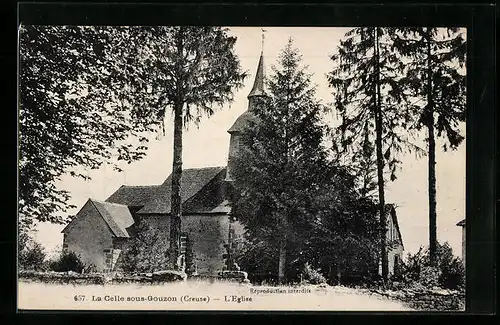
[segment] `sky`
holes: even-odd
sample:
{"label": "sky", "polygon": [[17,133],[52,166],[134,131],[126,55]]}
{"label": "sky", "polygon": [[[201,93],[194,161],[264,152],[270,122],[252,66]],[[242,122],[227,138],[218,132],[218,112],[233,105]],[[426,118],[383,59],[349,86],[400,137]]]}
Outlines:
{"label": "sky", "polygon": [[[239,58],[243,70],[249,73],[243,88],[237,91],[233,102],[220,109],[210,118],[203,118],[198,128],[194,124],[184,132],[183,145],[183,168],[190,168],[216,166],[226,166],[230,137],[227,131],[238,117],[247,109],[247,96],[251,89],[262,47],[262,36],[261,27],[230,27],[230,34],[237,37],[235,51]],[[171,119],[167,119],[165,127],[166,134],[160,138],[153,134],[147,156],[142,161],[122,165],[123,172],[114,171],[111,166],[104,166],[100,169],[85,171],[92,179],[88,181],[67,176],[61,177],[58,187],[69,191],[72,197],[71,202],[78,207],[67,212],[75,215],[88,199],[104,200],[122,185],[150,185],[161,184],[168,176],[172,170],[173,124]],[[330,57],[349,28],[285,27],[263,27],[266,31],[263,49],[266,73],[271,74],[271,66],[276,64],[278,55],[291,37],[302,55],[303,63],[308,66],[308,71],[313,74],[312,80],[317,86],[317,98],[324,103],[332,102],[332,90],[327,86],[326,74],[334,68]],[[396,204],[399,223],[406,253],[414,253],[422,246],[428,244],[428,215],[427,162],[426,157],[417,159],[412,154],[401,157],[402,168],[396,181],[386,184],[386,202]],[[448,242],[457,256],[461,255],[461,228],[455,225],[465,217],[465,141],[458,150],[446,152],[438,151],[436,155],[437,191],[437,233],[439,242]],[[49,255],[55,255],[62,245],[62,225],[38,224],[35,238],[46,248]]]}

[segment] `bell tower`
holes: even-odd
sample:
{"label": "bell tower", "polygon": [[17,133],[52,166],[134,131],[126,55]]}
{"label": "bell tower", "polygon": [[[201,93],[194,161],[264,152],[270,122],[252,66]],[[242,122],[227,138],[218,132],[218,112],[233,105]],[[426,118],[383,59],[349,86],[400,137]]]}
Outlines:
{"label": "bell tower", "polygon": [[240,139],[242,130],[248,126],[250,121],[254,121],[257,117],[253,114],[253,110],[257,102],[258,98],[263,98],[267,96],[265,92],[265,75],[263,51],[262,50],[260,57],[254,82],[252,89],[247,97],[248,99],[248,108],[243,114],[239,116],[228,131],[230,135],[230,141],[228,161],[225,180],[229,182],[233,181],[231,173],[234,167],[232,161],[238,153],[240,149]]}

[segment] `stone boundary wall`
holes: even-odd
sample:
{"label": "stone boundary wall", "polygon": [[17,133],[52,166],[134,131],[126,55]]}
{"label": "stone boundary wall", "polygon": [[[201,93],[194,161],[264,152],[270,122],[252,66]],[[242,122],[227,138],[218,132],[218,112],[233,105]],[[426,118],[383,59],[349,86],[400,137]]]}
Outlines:
{"label": "stone boundary wall", "polygon": [[432,290],[418,290],[405,289],[397,291],[388,291],[370,290],[370,292],[396,300],[401,301],[413,309],[421,311],[465,311],[465,293],[460,291],[438,289]]}
{"label": "stone boundary wall", "polygon": [[128,274],[115,272],[109,273],[94,273],[82,274],[75,272],[54,272],[20,271],[17,279],[25,281],[34,281],[47,283],[68,284],[93,284],[97,285],[101,284],[112,284],[135,283],[147,285],[148,284],[156,284],[185,281],[196,282],[225,282],[248,283],[246,272],[238,271],[228,271],[222,272],[218,275],[210,276],[194,276],[188,278],[185,273],[176,271],[162,271],[151,273],[142,273]]}
{"label": "stone boundary wall", "polygon": [[96,273],[82,274],[70,271],[68,272],[47,272],[25,271],[20,271],[18,274],[18,280],[33,281],[48,283],[67,284],[113,284],[130,283],[153,284],[173,282],[186,281],[186,273],[174,271],[163,271],[151,273],[124,274],[120,273]]}

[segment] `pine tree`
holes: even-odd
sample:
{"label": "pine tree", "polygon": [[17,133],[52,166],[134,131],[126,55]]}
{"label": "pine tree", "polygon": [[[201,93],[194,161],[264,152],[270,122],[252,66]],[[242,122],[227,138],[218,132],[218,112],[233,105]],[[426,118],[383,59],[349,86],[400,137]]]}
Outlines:
{"label": "pine tree", "polygon": [[326,152],[321,144],[325,128],[321,121],[322,106],[315,98],[315,88],[311,85],[310,76],[301,64],[301,56],[291,40],[279,55],[279,67],[273,67],[273,73],[268,82],[269,98],[259,102],[255,110],[257,122],[249,126],[242,136],[242,148],[240,154],[235,160],[235,196],[233,204],[234,214],[245,226],[255,245],[268,244],[270,252],[278,261],[278,276],[280,282],[286,281],[286,269],[290,262],[289,257],[301,246],[301,238],[307,235],[312,216],[307,211],[313,192],[323,176],[321,167],[325,166]]}
{"label": "pine tree", "polygon": [[[348,32],[338,48],[338,54],[331,57],[336,66],[328,76],[330,85],[335,91],[335,107],[341,117],[341,123],[336,130],[340,147],[361,175],[361,186],[367,191],[373,182],[371,179],[373,171],[369,169],[370,162],[375,160],[376,166],[380,222],[381,228],[381,247],[382,277],[387,280],[388,272],[386,233],[385,192],[385,178],[384,173],[389,172],[391,181],[396,180],[396,172],[399,166],[398,154],[407,149],[421,153],[421,149],[412,143],[406,129],[413,117],[409,112],[402,113],[399,106],[407,100],[398,76],[403,70],[404,65],[397,53],[392,50],[392,42],[389,36],[391,29],[377,27],[375,28],[355,28]],[[374,143],[372,149],[370,143]]]}
{"label": "pine tree", "polygon": [[183,124],[189,122],[193,117],[192,109],[202,112],[211,115],[215,105],[221,106],[232,99],[234,89],[241,86],[244,75],[239,70],[239,62],[232,50],[236,39],[227,35],[227,31],[221,28],[205,27],[178,27],[171,30],[175,45],[173,51],[165,51],[164,55],[171,58],[171,66],[166,66],[162,72],[173,76],[173,80],[165,85],[165,95],[172,104],[174,115],[173,169],[172,174],[170,243],[171,263],[176,263],[179,249],[178,239],[180,235],[181,221],[181,205],[180,186],[182,174],[182,134]]}
{"label": "pine tree", "polygon": [[210,116],[214,113],[214,108],[219,107],[228,102],[232,101],[234,89],[241,87],[245,74],[240,71],[239,61],[234,52],[234,46],[236,39],[227,35],[227,30],[219,27],[157,27],[145,31],[139,30],[142,36],[150,40],[149,55],[136,57],[148,67],[143,75],[147,86],[139,85],[139,90],[149,87],[156,91],[157,104],[159,120],[163,121],[167,110],[171,108],[174,116],[174,131],[172,182],[170,221],[170,263],[175,266],[179,252],[179,243],[182,211],[181,206],[180,187],[182,175],[182,138],[183,128],[193,121],[197,124],[203,114]]}
{"label": "pine tree", "polygon": [[442,150],[446,151],[448,147],[454,150],[463,142],[464,138],[460,133],[460,123],[465,121],[465,74],[461,71],[465,66],[466,45],[462,33],[458,28],[406,28],[395,31],[393,35],[395,48],[408,60],[406,72],[407,77],[402,80],[413,99],[414,103],[408,106],[407,110],[415,113],[419,118],[411,127],[418,130],[427,129],[429,216],[429,252],[432,265],[437,265],[437,233],[436,168],[436,138],[441,137],[446,139]]}

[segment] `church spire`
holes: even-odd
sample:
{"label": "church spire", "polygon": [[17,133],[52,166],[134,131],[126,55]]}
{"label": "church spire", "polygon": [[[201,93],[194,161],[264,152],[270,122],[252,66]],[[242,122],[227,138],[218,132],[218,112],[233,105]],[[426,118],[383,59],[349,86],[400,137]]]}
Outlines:
{"label": "church spire", "polygon": [[263,53],[264,43],[264,32],[267,30],[262,29],[262,46],[261,53],[257,69],[257,71],[252,90],[251,91],[248,96],[248,98],[250,98],[254,96],[265,96],[264,81],[265,76],[264,63],[264,57]]}
{"label": "church spire", "polygon": [[264,61],[263,52],[261,52],[261,53],[257,69],[257,71],[252,90],[251,91],[248,96],[248,98],[255,96],[261,96],[265,95],[264,84],[264,77],[265,79],[264,70]]}

